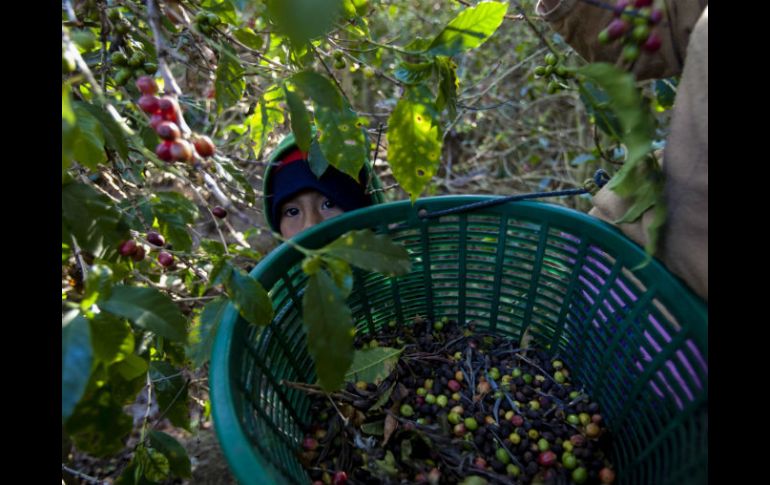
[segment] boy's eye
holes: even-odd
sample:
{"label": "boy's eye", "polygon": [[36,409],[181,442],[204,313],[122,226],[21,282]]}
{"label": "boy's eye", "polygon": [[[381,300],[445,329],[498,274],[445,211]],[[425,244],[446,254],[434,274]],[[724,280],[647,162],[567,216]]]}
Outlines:
{"label": "boy's eye", "polygon": [[291,208],[287,208],[284,212],[284,215],[291,217],[297,216],[299,213],[299,209],[294,207],[289,207]]}
{"label": "boy's eye", "polygon": [[322,207],[325,209],[330,209],[336,207],[336,204],[331,200],[327,199],[323,201]]}

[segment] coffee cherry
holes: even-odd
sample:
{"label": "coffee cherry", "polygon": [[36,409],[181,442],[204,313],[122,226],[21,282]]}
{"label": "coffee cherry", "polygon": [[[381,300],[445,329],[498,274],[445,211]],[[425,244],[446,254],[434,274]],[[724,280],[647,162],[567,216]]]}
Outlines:
{"label": "coffee cherry", "polygon": [[149,62],[145,62],[142,68],[142,69],[146,74],[151,76],[155,74],[157,71],[158,67],[156,63]]}
{"label": "coffee cherry", "polygon": [[153,114],[158,113],[159,109],[159,98],[153,95],[149,94],[145,94],[139,98],[138,103],[137,103],[141,110],[149,114]]}
{"label": "coffee cherry", "polygon": [[652,6],[653,0],[635,0],[634,5],[636,8],[640,8]]}
{"label": "coffee cherry", "polygon": [[653,53],[659,50],[662,44],[661,39],[657,32],[652,32],[642,46],[642,47],[646,52]]}
{"label": "coffee cherry", "polygon": [[173,161],[180,161],[187,162],[191,161],[193,157],[193,153],[191,145],[186,140],[178,139],[171,143],[170,149],[170,153]]}
{"label": "coffee cherry", "polygon": [[578,463],[577,458],[573,454],[569,452],[565,452],[562,456],[562,463],[564,467],[571,470],[577,467]]}
{"label": "coffee cherry", "polygon": [[143,260],[145,258],[146,252],[143,246],[139,245],[140,246],[137,246],[136,250],[132,256],[132,258],[135,262],[139,262]]}
{"label": "coffee cherry", "polygon": [[652,25],[656,25],[660,23],[663,19],[663,11],[658,9],[653,9],[650,14],[649,21]]}
{"label": "coffee cherry", "polygon": [[435,404],[436,402],[436,396],[432,394],[427,394],[425,397],[425,402],[427,402],[429,404]]}
{"label": "coffee cherry", "polygon": [[453,433],[457,436],[462,436],[466,434],[467,430],[467,429],[464,423],[460,422],[461,423],[456,423],[453,428]]}
{"label": "coffee cherry", "polygon": [[510,461],[510,457],[508,453],[505,449],[499,447],[496,451],[495,455],[498,460],[504,465],[506,465],[511,462]]}
{"label": "coffee cherry", "polygon": [[556,64],[557,63],[557,59],[554,53],[549,53],[545,55],[545,63],[552,66]]}
{"label": "coffee cherry", "polygon": [[627,61],[631,62],[637,59],[640,53],[639,48],[635,45],[631,44],[625,46],[622,53],[623,59]]}
{"label": "coffee cherry", "polygon": [[162,235],[155,231],[149,231],[146,238],[148,242],[154,245],[161,247],[165,245],[165,241]]}
{"label": "coffee cherry", "polygon": [[446,407],[448,403],[448,397],[444,395],[440,395],[436,397],[436,404],[441,407]]}
{"label": "coffee cherry", "polygon": [[550,449],[550,445],[548,441],[544,438],[540,438],[537,443],[538,449],[542,452],[547,451]]}
{"label": "coffee cherry", "polygon": [[116,23],[115,29],[118,34],[123,35],[127,34],[130,30],[131,27],[130,24],[123,19],[122,19]]}
{"label": "coffee cherry", "polygon": [[615,479],[615,472],[609,468],[605,467],[600,470],[599,474],[599,478],[602,484],[612,484]]}
{"label": "coffee cherry", "polygon": [[174,98],[167,96],[165,96],[159,99],[159,110],[164,119],[168,121],[177,122],[177,114],[178,104]]}
{"label": "coffee cherry", "polygon": [[519,467],[517,465],[513,464],[508,464],[506,467],[506,473],[511,476],[515,477],[519,476],[521,472]]}
{"label": "coffee cherry", "polygon": [[164,121],[157,125],[155,130],[160,138],[167,140],[175,140],[181,136],[181,132],[179,128],[175,123],[168,121]]}
{"label": "coffee cherry", "polygon": [[521,441],[521,436],[518,434],[514,432],[509,435],[509,439],[514,445],[518,445]]}
{"label": "coffee cherry", "polygon": [[346,484],[348,479],[347,475],[345,471],[339,471],[335,473],[332,483],[332,485],[344,485]]}
{"label": "coffee cherry", "polygon": [[619,17],[625,10],[630,4],[630,0],[619,0],[615,6],[613,10],[614,14],[615,17]]}
{"label": "coffee cherry", "polygon": [[452,392],[458,392],[461,388],[461,384],[455,380],[453,379],[448,381],[447,386]]}
{"label": "coffee cherry", "polygon": [[471,417],[464,419],[465,428],[466,427],[469,431],[473,431],[477,429],[478,429],[478,424],[475,418]]}
{"label": "coffee cherry", "polygon": [[123,52],[118,51],[111,53],[110,59],[112,64],[119,66],[126,66],[128,61],[127,57],[126,56]]}
{"label": "coffee cherry", "polygon": [[157,260],[161,266],[166,267],[167,267],[171,266],[174,262],[174,257],[170,253],[163,251],[162,251],[157,255]]}
{"label": "coffee cherry", "polygon": [[303,444],[303,448],[307,451],[314,451],[318,446],[318,442],[317,440],[309,436],[304,439]]}
{"label": "coffee cherry", "polygon": [[166,140],[157,145],[155,152],[158,157],[162,160],[166,162],[173,162],[174,158],[171,151],[171,147],[174,142]]}
{"label": "coffee cherry", "polygon": [[121,68],[115,75],[114,80],[116,85],[121,86],[125,85],[128,81],[132,75],[132,71],[126,68]]}
{"label": "coffee cherry", "polygon": [[608,44],[611,40],[607,29],[604,29],[599,33],[597,38],[600,43],[603,44]]}
{"label": "coffee cherry", "polygon": [[143,67],[145,60],[145,55],[141,52],[135,52],[128,61],[128,65],[133,68],[138,68]]}
{"label": "coffee cherry", "polygon": [[412,407],[408,404],[403,404],[400,409],[400,412],[402,416],[406,417],[410,417],[414,415],[414,411]]}
{"label": "coffee cherry", "polygon": [[213,215],[221,219],[226,217],[227,216],[227,212],[224,208],[220,206],[215,206],[212,210]]}
{"label": "coffee cherry", "polygon": [[127,257],[133,255],[137,250],[137,245],[136,241],[132,240],[127,240],[120,245],[119,250],[120,254]]}
{"label": "coffee cherry", "polygon": [[108,19],[113,22],[117,22],[122,18],[122,14],[121,13],[117,8],[114,8],[109,10],[108,15]]}
{"label": "coffee cherry", "polygon": [[586,482],[588,478],[588,473],[585,467],[579,467],[574,469],[571,475],[573,481],[578,484],[582,484]]}
{"label": "coffee cherry", "polygon": [[215,152],[215,146],[209,137],[205,136],[196,136],[193,141],[194,146],[198,154],[202,157],[208,157],[212,156]]}
{"label": "coffee cherry", "polygon": [[599,436],[601,432],[601,431],[600,427],[596,424],[594,423],[590,423],[586,425],[586,430],[585,428],[586,435],[590,438],[595,438]]}
{"label": "coffee cherry", "polygon": [[524,420],[522,416],[518,415],[514,415],[511,419],[511,423],[516,427],[520,427],[524,424]]}
{"label": "coffee cherry", "polygon": [[614,40],[622,36],[630,28],[629,23],[621,19],[615,19],[611,21],[607,28],[608,35],[610,40]]}
{"label": "coffee cherry", "polygon": [[542,466],[550,467],[557,463],[557,455],[552,451],[548,450],[543,452],[538,455],[537,462]]}
{"label": "coffee cherry", "polygon": [[650,28],[646,25],[637,25],[633,30],[631,35],[634,40],[638,42],[646,41],[650,34]]}
{"label": "coffee cherry", "polygon": [[148,95],[155,95],[158,91],[158,87],[156,81],[152,77],[146,76],[140,76],[136,82],[136,86],[143,94]]}

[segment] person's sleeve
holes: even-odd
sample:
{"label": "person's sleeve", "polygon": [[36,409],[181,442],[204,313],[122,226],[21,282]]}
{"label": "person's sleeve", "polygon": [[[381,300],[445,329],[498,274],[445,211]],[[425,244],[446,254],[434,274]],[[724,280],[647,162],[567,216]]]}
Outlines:
{"label": "person's sleeve", "polygon": [[[539,0],[535,12],[549,23],[552,29],[559,33],[579,54],[589,62],[607,62],[615,65],[620,59],[623,47],[621,39],[603,45],[598,40],[598,35],[614,18],[613,12],[579,0],[561,0],[549,9],[543,0]],[[662,40],[661,48],[655,53],[642,52],[632,69],[638,80],[669,77],[681,73],[685,51],[691,31],[707,2],[703,0],[684,0],[667,2],[671,7],[665,14],[664,20],[652,29],[657,31]]]}

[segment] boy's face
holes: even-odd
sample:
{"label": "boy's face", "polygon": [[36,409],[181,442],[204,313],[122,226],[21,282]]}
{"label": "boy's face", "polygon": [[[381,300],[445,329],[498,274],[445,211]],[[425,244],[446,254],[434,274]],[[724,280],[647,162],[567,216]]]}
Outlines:
{"label": "boy's face", "polygon": [[279,213],[280,217],[280,229],[281,235],[285,238],[289,238],[304,230],[325,220],[334,217],[343,213],[344,211],[338,207],[334,202],[319,192],[311,189],[303,191],[299,193],[281,205]]}

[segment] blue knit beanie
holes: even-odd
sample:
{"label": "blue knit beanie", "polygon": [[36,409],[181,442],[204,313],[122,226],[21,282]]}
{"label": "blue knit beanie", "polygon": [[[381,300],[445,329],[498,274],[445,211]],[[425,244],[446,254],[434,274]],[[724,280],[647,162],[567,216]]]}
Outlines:
{"label": "blue knit beanie", "polygon": [[345,212],[371,205],[371,200],[365,193],[366,182],[364,169],[359,173],[359,182],[330,165],[319,179],[315,175],[309,167],[306,154],[296,149],[289,152],[274,166],[268,190],[268,221],[273,230],[279,233],[281,216],[280,211],[281,205],[300,192],[311,189],[319,192],[328,198]]}

